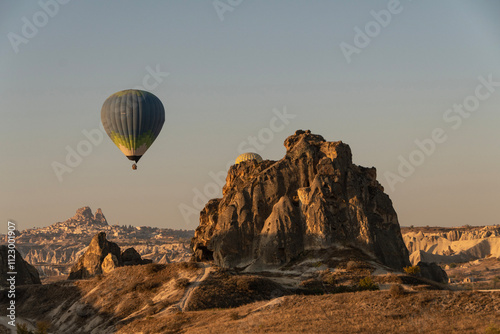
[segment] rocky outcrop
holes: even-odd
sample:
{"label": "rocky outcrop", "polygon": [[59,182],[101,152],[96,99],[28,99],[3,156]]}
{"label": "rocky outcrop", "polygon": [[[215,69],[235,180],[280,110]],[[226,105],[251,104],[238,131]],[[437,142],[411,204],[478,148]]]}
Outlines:
{"label": "rocky outcrop", "polygon": [[341,142],[328,142],[321,136],[300,130],[285,140],[286,156],[278,161],[246,161],[231,167],[228,172],[222,198],[210,200],[200,214],[200,224],[190,245],[194,251],[193,260],[198,261],[213,260],[221,267],[247,267],[248,271],[264,267],[284,265],[306,250],[315,249],[324,249],[334,246],[348,245],[357,247],[372,255],[381,263],[396,269],[409,265],[408,252],[403,242],[396,213],[388,196],[377,181],[375,168],[366,168],[353,164],[349,146]]}
{"label": "rocky outcrop", "polygon": [[94,216],[91,211],[90,207],[86,206],[77,210],[75,215],[71,218],[64,222],[65,224],[73,222],[85,225],[91,225],[106,226],[108,225],[107,221],[100,208],[98,208]]}
{"label": "rocky outcrop", "polygon": [[420,262],[416,265],[420,268],[420,272],[419,274],[420,276],[434,281],[440,283],[448,283],[448,276],[446,272],[440,266],[435,263],[432,263]]}
{"label": "rocky outcrop", "polygon": [[112,271],[116,268],[120,266],[118,259],[114,254],[110,253],[108,253],[104,259],[101,265],[101,269],[103,274],[106,274]]}
{"label": "rocky outcrop", "polygon": [[124,266],[134,265],[138,265],[152,263],[152,260],[146,259],[142,259],[140,254],[133,248],[127,248],[126,250],[121,253],[121,259]]}
{"label": "rocky outcrop", "polygon": [[119,266],[122,264],[120,260],[121,256],[120,249],[116,243],[110,242],[106,239],[106,234],[102,232],[94,236],[86,252],[79,258],[77,262],[72,268],[69,275],[69,279],[78,279],[91,277],[98,274],[103,274],[102,265],[104,260],[108,254],[114,255],[118,261],[117,265]]}
{"label": "rocky outcrop", "polygon": [[410,260],[414,265],[420,261],[440,263],[449,263],[466,262],[491,256],[500,257],[500,226],[485,226],[483,227],[457,228],[442,232],[436,233],[407,231],[402,237],[410,253]]}
{"label": "rocky outcrop", "polygon": [[68,279],[79,279],[91,277],[96,275],[109,273],[117,267],[124,266],[146,264],[153,262],[150,260],[142,259],[139,253],[133,248],[128,248],[122,253],[119,246],[116,243],[108,241],[104,232],[100,232],[94,236],[89,246],[83,255],[78,260],[76,264],[71,269]]}
{"label": "rocky outcrop", "polygon": [[14,255],[14,262],[15,260],[14,268],[9,268],[9,248],[5,245],[1,245],[0,248],[0,286],[8,286],[9,284],[7,280],[11,275],[7,272],[15,272],[15,285],[36,284],[41,284],[38,271],[31,265],[24,260],[19,252],[14,248],[14,254],[10,253],[10,255]]}

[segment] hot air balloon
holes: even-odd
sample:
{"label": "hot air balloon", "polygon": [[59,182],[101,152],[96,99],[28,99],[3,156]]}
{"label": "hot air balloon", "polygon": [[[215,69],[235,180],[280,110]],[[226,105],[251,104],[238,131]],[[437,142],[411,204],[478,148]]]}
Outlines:
{"label": "hot air balloon", "polygon": [[254,159],[258,161],[256,162],[261,162],[263,161],[262,157],[258,154],[257,153],[247,152],[249,153],[244,153],[238,156],[235,162],[235,164],[238,164],[244,161],[252,160]]}
{"label": "hot air balloon", "polygon": [[[160,132],[165,120],[165,113],[164,108],[160,100],[150,92],[139,90],[130,89],[121,91],[113,94],[107,98],[103,105],[101,112],[101,120],[105,130],[108,135],[115,144],[125,155],[129,159],[137,163],[152,144]],[[136,169],[136,163],[131,168]]]}

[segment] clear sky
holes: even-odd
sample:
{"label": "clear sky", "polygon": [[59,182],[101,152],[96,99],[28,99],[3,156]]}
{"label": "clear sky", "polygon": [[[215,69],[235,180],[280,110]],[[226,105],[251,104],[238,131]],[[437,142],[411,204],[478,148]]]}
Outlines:
{"label": "clear sky", "polygon": [[[308,129],[330,140],[342,140],[351,146],[354,163],[378,168],[378,178],[393,201],[402,226],[434,225],[449,226],[498,224],[500,148],[500,2],[496,1],[381,1],[301,1],[231,0],[209,1],[42,0],[0,2],[0,220],[14,219],[20,229],[52,224],[72,216],[77,208],[88,205],[94,210],[100,207],[110,223],[193,229],[198,226],[198,212],[205,200],[220,192],[210,174],[225,175],[226,165],[239,154],[239,147],[255,151],[265,158],[278,160],[284,156],[283,140],[298,129]],[[106,136],[99,141],[100,110],[105,99],[115,91],[143,86],[163,100],[167,120],[159,137],[140,162],[138,171],[131,171],[130,163]],[[53,163],[67,165],[68,148],[88,154],[57,178]],[[89,150],[83,130],[96,136]],[[254,149],[248,141],[249,136],[257,138]],[[464,103],[468,109],[452,109]],[[272,120],[285,113],[289,118]],[[427,145],[419,148],[416,139]]]}

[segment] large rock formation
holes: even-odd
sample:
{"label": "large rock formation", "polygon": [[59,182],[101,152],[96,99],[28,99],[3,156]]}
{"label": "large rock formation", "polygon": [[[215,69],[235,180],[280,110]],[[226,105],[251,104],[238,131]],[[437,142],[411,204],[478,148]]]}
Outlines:
{"label": "large rock formation", "polygon": [[106,239],[106,233],[100,232],[94,236],[89,246],[84,254],[80,257],[75,265],[71,269],[68,279],[78,279],[91,277],[100,274],[106,274],[118,267],[126,265],[130,265],[147,264],[153,262],[150,260],[143,260],[138,252],[134,248],[129,248],[122,253],[119,246],[115,243],[111,242]]}
{"label": "large rock formation", "polygon": [[[103,273],[102,266],[104,260],[108,254],[111,254],[120,260],[120,248],[116,243],[110,242],[106,239],[106,233],[100,232],[94,236],[86,252],[79,258],[77,262],[72,268],[69,275],[69,279],[75,279],[86,278]],[[120,267],[121,261],[117,260]]]}
{"label": "large rock formation", "polygon": [[31,265],[24,260],[19,252],[14,248],[15,264],[13,270],[9,269],[8,264],[9,252],[9,248],[5,245],[1,245],[0,248],[0,286],[8,286],[9,284],[7,280],[11,275],[6,274],[9,272],[16,272],[15,277],[15,285],[36,284],[41,284],[38,271]]}
{"label": "large rock formation", "polygon": [[388,196],[376,179],[376,169],[353,165],[349,146],[341,142],[327,142],[321,136],[300,130],[285,140],[286,156],[278,161],[264,161],[259,163],[255,160],[243,162],[230,168],[223,191],[223,198],[210,200],[201,212],[200,223],[191,244],[194,253],[193,260],[201,261],[213,259],[220,267],[245,267],[249,270],[286,264],[307,249],[324,249],[334,246],[348,245],[357,247],[372,255],[382,263],[397,270],[409,265],[408,252],[403,242],[396,213]]}

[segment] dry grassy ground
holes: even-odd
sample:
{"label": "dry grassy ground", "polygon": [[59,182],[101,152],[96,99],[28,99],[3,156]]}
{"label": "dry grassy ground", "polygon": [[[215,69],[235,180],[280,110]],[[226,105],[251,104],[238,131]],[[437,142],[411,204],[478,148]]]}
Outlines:
{"label": "dry grassy ground", "polygon": [[238,333],[500,333],[500,293],[433,291],[412,292],[399,296],[392,296],[389,291],[366,291],[362,292],[315,296],[286,296],[275,299],[275,303],[265,302],[258,302],[231,309],[219,309],[180,313],[156,319],[146,319],[122,328],[120,333]]}
{"label": "dry grassy ground", "polygon": [[[189,284],[189,280],[197,276],[202,269],[195,263],[175,263],[166,265],[150,264],[141,266],[123,267],[118,268],[108,275],[101,275],[87,280],[67,281],[61,281],[51,284],[18,286],[16,293],[16,307],[17,315],[30,320],[34,323],[41,321],[45,321],[51,324],[53,333],[112,333],[118,328],[125,324],[149,317],[166,309],[180,300]],[[9,301],[4,290],[0,295],[0,308],[5,307]]]}
{"label": "dry grassy ground", "polygon": [[[166,265],[149,265],[118,268],[110,274],[85,280],[19,287],[17,299],[18,315],[33,321],[48,321],[53,325],[52,333],[127,333],[321,333],[500,333],[500,292],[454,291],[425,290],[419,291],[399,290],[369,291],[314,295],[316,288],[324,292],[330,281],[338,282],[338,277],[324,270],[317,270],[322,274],[312,281],[320,285],[310,291],[306,285],[295,291],[285,289],[268,277],[216,270],[195,290],[188,309],[197,311],[178,312],[177,304],[193,280],[203,272],[203,267],[193,263],[177,263]],[[410,289],[439,287],[424,284],[419,280],[409,276],[383,275],[375,277],[375,282],[386,287],[402,284]],[[348,276],[364,274],[366,268],[350,263],[342,273]],[[0,307],[4,307],[8,299],[2,293]]]}

